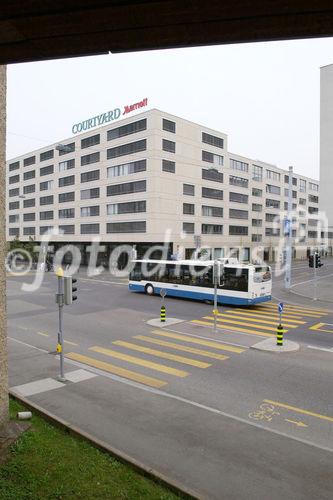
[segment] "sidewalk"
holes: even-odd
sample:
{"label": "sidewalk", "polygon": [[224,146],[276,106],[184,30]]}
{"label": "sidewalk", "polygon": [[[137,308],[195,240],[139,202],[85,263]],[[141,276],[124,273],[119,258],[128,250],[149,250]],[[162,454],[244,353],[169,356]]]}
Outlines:
{"label": "sidewalk", "polygon": [[142,464],[145,470],[156,471],[162,478],[200,498],[218,499],[225,498],[279,500],[284,497],[296,500],[315,497],[325,499],[330,497],[333,486],[333,478],[326,472],[331,469],[332,453],[264,430],[199,404],[108,375],[103,372],[88,370],[72,362],[65,362],[65,372],[70,382],[63,384],[57,380],[59,365],[58,359],[42,350],[9,340],[10,385],[14,394],[21,394],[31,403],[89,435],[121,455],[129,457],[137,464]]}

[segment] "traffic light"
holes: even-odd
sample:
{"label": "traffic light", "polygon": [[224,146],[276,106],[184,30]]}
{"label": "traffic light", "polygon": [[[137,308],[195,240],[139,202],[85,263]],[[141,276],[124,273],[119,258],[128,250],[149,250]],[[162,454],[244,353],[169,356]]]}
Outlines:
{"label": "traffic light", "polygon": [[313,268],[314,266],[314,255],[309,255],[309,267]]}
{"label": "traffic light", "polygon": [[77,279],[73,278],[70,276],[65,276],[64,279],[64,302],[67,306],[68,305],[72,304],[73,301],[77,300],[77,296],[73,294],[77,291],[77,288],[74,283],[77,283]]}
{"label": "traffic light", "polygon": [[321,260],[320,254],[316,253],[318,254],[315,254],[315,267],[318,268],[322,267],[323,263],[322,265]]}

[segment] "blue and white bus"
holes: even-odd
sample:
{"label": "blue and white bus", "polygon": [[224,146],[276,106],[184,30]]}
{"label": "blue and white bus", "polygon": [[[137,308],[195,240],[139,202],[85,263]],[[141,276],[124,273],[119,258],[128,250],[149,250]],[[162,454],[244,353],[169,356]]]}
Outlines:
{"label": "blue and white bus", "polygon": [[[159,294],[162,288],[168,296],[214,301],[214,261],[190,260],[175,261],[161,260],[132,260],[134,266],[129,277],[129,291],[144,292],[149,295]],[[250,305],[271,300],[272,275],[270,266],[265,265],[243,264],[234,259],[218,259],[216,267],[217,271],[217,298],[219,304]]]}

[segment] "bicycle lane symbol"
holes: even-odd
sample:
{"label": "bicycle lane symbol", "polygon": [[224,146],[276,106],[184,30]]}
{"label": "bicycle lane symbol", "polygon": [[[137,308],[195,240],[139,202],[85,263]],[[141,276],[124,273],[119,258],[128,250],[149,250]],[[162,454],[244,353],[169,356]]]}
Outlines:
{"label": "bicycle lane symbol", "polygon": [[308,427],[308,425],[303,422],[296,417],[296,419],[284,418],[289,415],[280,414],[282,413],[277,410],[276,406],[272,403],[263,401],[254,411],[249,413],[248,416],[251,420],[254,420],[262,422],[271,422],[274,417],[279,417],[290,425],[302,428]]}

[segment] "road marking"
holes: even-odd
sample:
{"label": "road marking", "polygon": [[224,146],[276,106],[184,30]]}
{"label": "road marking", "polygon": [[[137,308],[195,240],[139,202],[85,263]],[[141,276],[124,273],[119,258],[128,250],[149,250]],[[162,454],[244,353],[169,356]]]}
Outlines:
{"label": "road marking", "polygon": [[135,381],[148,386],[156,388],[160,388],[168,384],[164,381],[163,381],[135,372],[117,366],[106,362],[100,361],[94,358],[83,355],[76,353],[72,352],[65,355],[65,357],[71,360],[78,361],[86,365],[91,366],[106,372]]}
{"label": "road marking", "polygon": [[282,403],[270,400],[265,399],[264,402],[268,403],[299,413],[317,418],[331,422],[333,422],[333,417],[328,416],[320,414],[289,405]]}
{"label": "road marking", "polygon": [[[262,325],[259,323],[252,325],[253,324],[248,324],[247,319],[243,319],[243,321],[235,321],[231,318],[232,319],[220,319],[218,316],[217,320],[221,323],[226,324],[234,324],[244,326],[254,327],[253,328],[257,327],[264,330],[272,331],[276,332],[277,328],[277,326],[271,327],[273,326],[268,326]],[[209,316],[206,316],[202,318],[205,319],[210,320],[214,320],[214,318]],[[289,330],[284,330],[283,333],[285,333]]]}
{"label": "road marking", "polygon": [[19,340],[12,337],[6,337],[10,340],[18,343],[33,349],[37,350],[46,354],[49,354],[49,351],[32,345]]}
{"label": "road marking", "polygon": [[141,352],[166,359],[186,364],[200,368],[207,368],[213,365],[209,363],[203,362],[193,359],[188,358],[181,356],[153,349],[128,342],[122,341],[114,341],[113,344],[135,350],[136,351]]}
{"label": "road marking", "polygon": [[[259,332],[239,327],[235,327],[227,325],[225,327],[218,325],[217,324],[217,328],[224,330],[226,330],[235,331],[240,333],[244,332],[248,334],[255,335],[263,337],[275,337],[275,335],[268,333],[263,332]],[[193,323],[202,325],[207,326],[212,326],[215,324],[212,322],[207,322],[200,320],[192,320],[191,322]]]}
{"label": "road marking", "polygon": [[125,354],[109,349],[97,346],[89,348],[89,350],[125,361],[131,363],[148,368],[171,375],[184,378],[190,374],[188,372],[160,364],[146,360],[129,355]]}
{"label": "road marking", "polygon": [[78,344],[71,341],[65,340],[64,339],[64,343],[68,344],[69,345],[78,346]]}
{"label": "road marking", "polygon": [[324,348],[316,346],[309,345],[306,347],[312,349],[316,350],[320,350],[321,351],[333,353],[333,348]]}
{"label": "road marking", "polygon": [[200,338],[185,336],[185,335],[168,332],[167,331],[153,330],[152,333],[160,336],[172,338],[178,340],[182,340],[188,342],[215,348],[216,349],[237,353],[241,353],[244,352],[244,349],[239,348],[228,345],[222,344],[213,341],[198,339]]}
{"label": "road marking", "polygon": [[48,336],[50,335],[43,332],[39,332],[38,330],[37,334],[41,336],[48,337],[50,337]]}
{"label": "road marking", "polygon": [[[298,282],[291,286],[291,288],[296,287],[294,286],[301,285],[307,283],[313,282],[314,280],[314,278],[301,282]],[[332,274],[328,274],[324,276],[320,276],[316,278],[318,280],[325,279],[331,276],[333,276],[333,272]]]}
{"label": "road marking", "polygon": [[[217,316],[219,317],[235,319],[239,319],[245,321],[247,325],[249,321],[250,322],[255,323],[253,326],[257,326],[262,324],[265,325],[269,325],[273,326],[274,324],[274,330],[276,330],[277,324],[277,322],[266,320],[267,318],[262,319],[261,317],[255,317],[238,315],[236,312],[236,314],[231,316],[228,314],[223,314],[219,313]],[[296,328],[299,326],[297,325],[292,325],[288,323],[283,322],[283,325],[289,328]],[[252,325],[251,324],[247,326],[252,326]]]}
{"label": "road marking", "polygon": [[[226,310],[225,312],[229,314],[240,316],[246,318],[254,318],[258,319],[258,318],[266,320],[272,320],[279,321],[279,316],[278,314],[274,315],[273,313],[253,312],[245,312],[241,310]],[[301,321],[298,319],[292,319],[288,316],[283,315],[283,319],[287,320],[288,324],[294,323],[296,324],[295,328],[298,325],[306,324],[306,322],[305,321]]]}
{"label": "road marking", "polygon": [[[251,310],[245,312],[243,308],[234,308],[233,310],[237,311],[238,314],[238,312],[242,312],[245,314],[254,314],[262,316],[273,317],[279,317],[279,315],[277,311],[271,310],[267,308],[267,309],[252,308]],[[298,313],[299,314],[289,313],[288,311],[288,319],[295,321],[297,320],[301,320],[303,319],[303,315]],[[284,313],[284,317],[286,317],[286,313]]]}
{"label": "road marking", "polygon": [[22,385],[11,387],[11,390],[21,395],[26,397],[45,392],[55,389],[61,388],[65,386],[65,384],[51,378],[44,378],[46,379],[35,380],[37,381],[27,383]]}
{"label": "road marking", "polygon": [[300,427],[304,428],[309,426],[301,421],[296,421],[289,419],[283,419],[286,421],[290,423],[294,424],[299,427]]}
{"label": "road marking", "polygon": [[208,351],[203,350],[192,347],[180,345],[175,343],[147,337],[143,335],[139,335],[134,337],[134,338],[148,342],[158,345],[171,348],[177,350],[187,352],[194,354],[219,360],[225,360],[230,358],[225,355],[215,353]]}
{"label": "road marking", "polygon": [[[326,311],[321,311],[316,309],[297,306],[290,306],[288,304],[284,305],[284,311],[286,311],[292,313],[307,315],[309,315],[305,313],[308,313],[312,315],[317,316],[327,315],[329,313]],[[257,308],[261,307],[262,309],[277,310],[277,305],[269,304],[271,305],[261,306],[256,306]]]}
{"label": "road marking", "polygon": [[[328,333],[333,333],[333,324],[327,323],[318,323],[308,328],[311,330],[322,331]],[[330,328],[332,329],[326,329],[321,327],[326,326],[332,327]]]}
{"label": "road marking", "polygon": [[[302,319],[302,318],[306,317],[317,318],[321,318],[322,316],[327,314],[328,313],[322,314],[323,313],[318,314],[302,311],[288,310],[290,309],[285,308],[284,310],[284,314],[288,314],[297,319],[298,318]],[[266,307],[262,309],[256,308],[257,311],[261,311],[265,312],[268,311],[270,312],[275,310],[276,309]]]}

